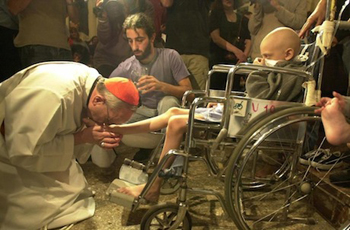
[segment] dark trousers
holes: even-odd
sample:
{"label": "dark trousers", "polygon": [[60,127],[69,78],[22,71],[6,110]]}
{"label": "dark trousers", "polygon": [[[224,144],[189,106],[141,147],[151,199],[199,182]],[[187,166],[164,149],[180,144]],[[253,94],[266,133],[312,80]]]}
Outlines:
{"label": "dark trousers", "polygon": [[21,63],[19,55],[18,50],[14,45],[13,41],[18,32],[17,30],[8,29],[8,28],[0,26],[0,82],[4,81],[5,80],[10,77],[18,71],[22,69]]}
{"label": "dark trousers", "polygon": [[19,48],[21,60],[22,64],[24,68],[37,63],[49,61],[72,61],[72,54],[70,50],[55,47],[40,45],[26,45],[28,46],[21,47]]}

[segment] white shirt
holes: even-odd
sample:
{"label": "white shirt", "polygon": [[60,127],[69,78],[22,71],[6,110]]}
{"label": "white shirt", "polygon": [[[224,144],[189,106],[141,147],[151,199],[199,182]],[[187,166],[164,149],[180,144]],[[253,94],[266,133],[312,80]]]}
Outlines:
{"label": "white shirt", "polygon": [[92,86],[99,74],[96,70],[81,64],[70,62],[48,62],[35,65],[19,72],[9,79],[0,84],[0,125],[4,120],[5,128],[5,139],[0,135],[0,229],[38,229],[43,226],[47,225],[51,228],[58,227],[91,217],[94,213],[95,206],[82,171],[75,158],[86,161],[92,145],[82,145],[74,146],[74,139],[73,134],[82,128],[82,112],[86,109],[88,97]]}

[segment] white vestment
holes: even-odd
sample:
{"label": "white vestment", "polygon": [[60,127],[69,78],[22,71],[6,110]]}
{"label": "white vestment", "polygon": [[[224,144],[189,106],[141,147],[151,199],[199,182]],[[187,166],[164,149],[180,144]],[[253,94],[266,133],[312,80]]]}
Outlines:
{"label": "white vestment", "polygon": [[87,185],[83,172],[76,160],[77,159],[83,164],[88,158],[92,145],[80,145],[74,146],[74,139],[73,134],[82,128],[82,112],[86,111],[88,98],[91,89],[99,74],[96,70],[78,63],[68,62],[48,62],[35,65],[19,72],[12,77],[0,84],[0,126],[4,120],[5,130],[5,138],[0,133],[0,229],[38,229],[46,225],[50,228],[59,227],[91,217],[94,213],[95,204]]}

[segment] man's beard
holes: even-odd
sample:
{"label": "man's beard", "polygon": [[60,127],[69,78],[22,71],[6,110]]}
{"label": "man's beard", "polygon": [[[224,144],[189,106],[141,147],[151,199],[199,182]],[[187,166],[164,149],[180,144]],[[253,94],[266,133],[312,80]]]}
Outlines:
{"label": "man's beard", "polygon": [[138,56],[135,55],[136,59],[140,61],[141,61],[149,57],[151,53],[151,43],[149,43],[142,55]]}

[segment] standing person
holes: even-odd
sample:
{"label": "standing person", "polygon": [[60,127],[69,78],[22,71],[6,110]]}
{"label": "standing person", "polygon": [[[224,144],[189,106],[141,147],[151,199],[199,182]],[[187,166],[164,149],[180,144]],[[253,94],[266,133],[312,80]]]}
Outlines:
{"label": "standing person", "polygon": [[165,44],[165,42],[162,37],[162,34],[164,31],[166,20],[166,8],[161,4],[160,0],[150,0],[151,4],[152,3],[154,10],[154,22],[156,34],[155,43],[155,47],[159,48],[163,48]]}
{"label": "standing person", "polygon": [[167,8],[166,35],[166,42],[165,47],[175,49],[181,56],[185,64],[195,79],[200,89],[204,89],[206,82],[209,69],[209,51],[210,47],[209,26],[209,13],[210,5],[212,0],[161,0],[163,6]]}
{"label": "standing person", "polygon": [[17,48],[14,45],[14,39],[18,32],[18,20],[17,16],[13,16],[8,10],[7,3],[8,0],[0,0],[0,48],[0,82],[5,80],[21,69],[21,64],[20,59]]}
{"label": "standing person", "polygon": [[9,0],[8,4],[10,12],[15,15],[19,15],[19,32],[14,41],[15,46],[19,48],[21,60],[23,67],[27,67],[33,64],[46,61],[59,60],[72,60],[71,50],[67,40],[68,36],[67,33],[66,18],[68,12],[69,19],[76,24],[78,23],[78,9],[72,0],[52,0],[48,1],[44,0]]}
{"label": "standing person", "polygon": [[94,69],[78,63],[70,62],[48,62],[34,65],[24,69],[0,84],[0,122],[1,126],[0,139],[0,206],[0,229],[25,229],[56,228],[83,220],[94,215],[95,204],[82,171],[77,161],[84,164],[89,156],[89,152],[95,143],[106,149],[110,149],[119,145],[120,136],[105,130],[109,124],[122,124],[130,118],[138,103],[139,98],[137,90],[132,82],[124,78],[105,79]]}
{"label": "standing person", "polygon": [[244,62],[246,61],[250,51],[251,40],[250,39],[250,34],[248,28],[248,18],[241,14],[235,12],[238,6],[239,0],[215,0],[211,7],[210,20],[211,51],[210,66],[217,64],[234,64]]}
{"label": "standing person", "polygon": [[295,30],[301,29],[307,17],[307,1],[303,0],[296,0],[292,1],[288,0],[256,0],[254,4],[254,11],[252,16],[249,22],[248,27],[252,37],[251,57],[254,61],[254,59],[260,56],[260,52],[259,47],[262,40],[269,32],[276,28],[281,27],[289,27]]}
{"label": "standing person", "polygon": [[93,66],[104,76],[109,76],[114,69],[122,62],[132,55],[131,51],[124,36],[122,26],[125,19],[128,15],[140,12],[144,12],[153,18],[153,6],[146,0],[129,0],[125,1],[105,0],[97,0],[95,6],[101,9],[97,15],[98,19],[97,34],[99,41],[97,45],[93,59]]}
{"label": "standing person", "polygon": [[[239,0],[215,0],[212,6],[209,18],[210,20],[210,33],[211,41],[210,48],[211,52],[210,59],[210,67],[217,64],[238,64],[242,62],[246,62],[250,51],[251,42],[248,27],[248,18],[241,14],[235,11],[238,7]],[[227,74],[223,73],[217,73],[211,78],[210,87],[214,89],[225,89],[227,80]],[[237,75],[235,78],[233,90],[237,91],[241,90],[241,77]]]}
{"label": "standing person", "polygon": [[129,78],[135,82],[141,93],[140,98],[141,105],[128,123],[141,120],[161,114],[165,112],[172,107],[179,107],[181,98],[186,91],[192,89],[188,71],[180,56],[175,50],[163,48],[154,48],[155,31],[152,19],[143,13],[139,13],[129,16],[125,21],[123,27],[130,46],[134,55],[123,62],[112,72],[111,76],[119,76]]}

